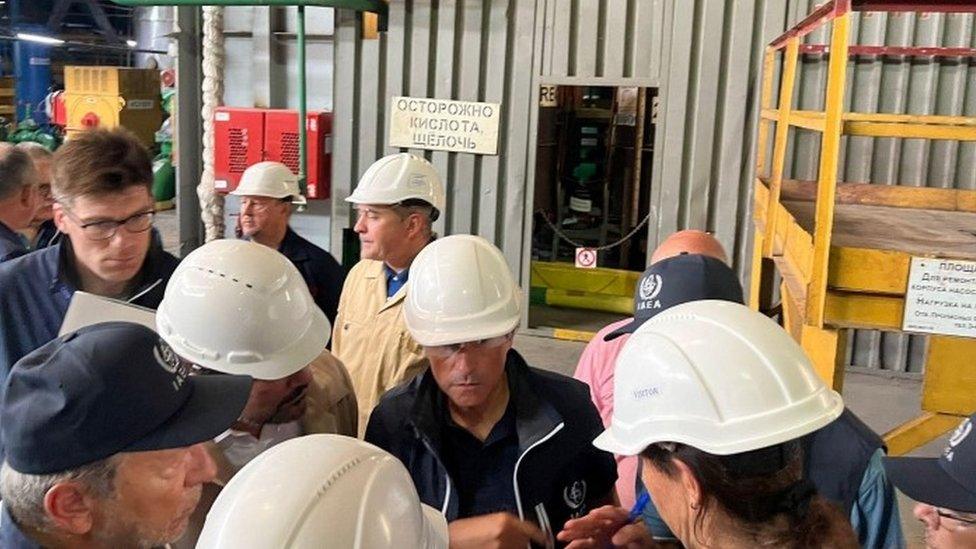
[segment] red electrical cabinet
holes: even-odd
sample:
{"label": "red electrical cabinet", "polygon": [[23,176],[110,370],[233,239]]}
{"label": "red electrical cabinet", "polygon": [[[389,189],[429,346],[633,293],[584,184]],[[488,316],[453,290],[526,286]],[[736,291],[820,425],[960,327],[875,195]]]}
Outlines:
{"label": "red electrical cabinet", "polygon": [[264,159],[264,135],[265,109],[219,107],[214,114],[214,132],[215,154],[214,164],[215,176],[215,189],[219,192],[226,193],[235,190],[246,168]]}
{"label": "red electrical cabinet", "polygon": [[[306,117],[307,159],[307,168],[306,181],[308,198],[329,198],[330,192],[332,112],[309,112]],[[299,145],[297,129],[298,115],[297,111],[287,110],[268,110],[265,116],[265,134],[264,159],[281,162],[298,174],[299,158]]]}
{"label": "red electrical cabinet", "polygon": [[[273,109],[244,109],[220,108],[215,116],[216,146],[215,168],[218,192],[229,192],[235,189],[245,168],[261,160],[281,161],[297,174],[299,170],[299,148],[297,127],[298,111]],[[331,180],[332,112],[307,112],[306,131],[308,152],[306,181],[308,198],[330,198]],[[242,148],[240,138],[235,136],[241,134],[241,126],[246,126],[247,142]],[[226,130],[221,134],[221,124],[225,124],[234,134]],[[260,127],[260,139],[254,139],[254,133]]]}

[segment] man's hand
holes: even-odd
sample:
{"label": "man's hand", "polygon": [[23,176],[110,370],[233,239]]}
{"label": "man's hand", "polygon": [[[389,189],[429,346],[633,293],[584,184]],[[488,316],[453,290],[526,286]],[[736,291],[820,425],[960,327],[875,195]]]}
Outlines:
{"label": "man's hand", "polygon": [[545,546],[547,541],[544,533],[534,524],[521,520],[509,513],[495,513],[487,515],[456,520],[449,524],[450,549],[524,549],[530,541]]}
{"label": "man's hand", "polygon": [[656,547],[653,541],[643,524],[628,524],[628,511],[621,507],[608,505],[595,509],[585,516],[567,521],[563,529],[557,536],[558,541],[569,542],[566,549],[602,549],[610,545],[632,549],[640,549]]}

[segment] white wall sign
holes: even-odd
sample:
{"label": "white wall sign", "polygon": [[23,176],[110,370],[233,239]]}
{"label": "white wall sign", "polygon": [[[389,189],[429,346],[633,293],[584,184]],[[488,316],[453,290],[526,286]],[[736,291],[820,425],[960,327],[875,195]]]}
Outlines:
{"label": "white wall sign", "polygon": [[976,262],[914,257],[912,261],[905,301],[903,331],[967,337],[976,337]]}
{"label": "white wall sign", "polygon": [[492,155],[497,154],[500,109],[499,104],[405,97],[393,97],[391,103],[391,115],[389,140],[391,147],[398,147]]}

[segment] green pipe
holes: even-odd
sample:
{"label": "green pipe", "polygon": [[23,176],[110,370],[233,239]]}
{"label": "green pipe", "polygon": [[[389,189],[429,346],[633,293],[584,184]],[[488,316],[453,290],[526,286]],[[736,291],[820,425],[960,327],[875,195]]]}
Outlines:
{"label": "green pipe", "polygon": [[306,67],[306,45],[305,6],[299,5],[297,9],[297,31],[299,82],[299,113],[298,117],[299,153],[299,188],[303,195],[307,195],[307,132],[306,128],[307,106],[307,99],[306,90],[307,86]]}

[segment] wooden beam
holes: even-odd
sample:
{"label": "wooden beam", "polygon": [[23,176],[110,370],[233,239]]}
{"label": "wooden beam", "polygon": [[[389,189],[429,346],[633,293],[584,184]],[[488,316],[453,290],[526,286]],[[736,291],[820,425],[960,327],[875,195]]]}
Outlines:
{"label": "wooden beam", "polygon": [[[976,191],[969,190],[903,186],[862,183],[839,183],[837,187],[836,204],[856,204],[932,210],[976,212]],[[781,201],[812,201],[816,200],[817,183],[813,181],[784,180],[782,184]]]}
{"label": "wooden beam", "polygon": [[953,429],[962,421],[963,417],[936,413],[926,413],[901,425],[885,434],[884,439],[890,456],[898,456],[903,455],[937,438]]}
{"label": "wooden beam", "polygon": [[834,291],[829,291],[825,304],[825,325],[841,328],[873,329],[893,331],[901,331],[904,305],[904,298],[895,296],[873,295]]}
{"label": "wooden beam", "polygon": [[834,246],[830,253],[830,268],[828,278],[828,286],[833,290],[837,290],[878,294],[904,295],[910,268],[911,256],[905,253],[885,250],[839,247]]}

